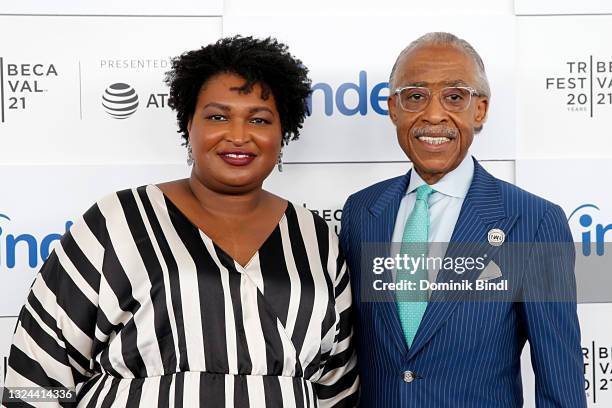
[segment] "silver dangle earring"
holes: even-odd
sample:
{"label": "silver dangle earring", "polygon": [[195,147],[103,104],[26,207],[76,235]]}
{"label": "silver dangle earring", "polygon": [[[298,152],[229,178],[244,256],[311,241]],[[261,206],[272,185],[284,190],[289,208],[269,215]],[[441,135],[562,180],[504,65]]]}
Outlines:
{"label": "silver dangle earring", "polygon": [[187,141],[187,154],[188,152],[187,164],[190,166],[192,166],[194,162],[193,156],[192,147],[189,141]]}
{"label": "silver dangle earring", "polygon": [[278,171],[281,172],[283,171],[283,162],[282,160],[283,152],[284,151],[280,150],[278,157],[277,163]]}

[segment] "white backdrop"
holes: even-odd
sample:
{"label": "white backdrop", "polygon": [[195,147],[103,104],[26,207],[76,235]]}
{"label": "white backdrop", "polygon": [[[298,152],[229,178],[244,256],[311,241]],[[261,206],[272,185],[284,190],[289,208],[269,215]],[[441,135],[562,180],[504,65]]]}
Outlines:
{"label": "white backdrop", "polygon": [[[318,212],[338,230],[340,210],[348,194],[377,181],[404,173],[411,166],[396,145],[394,131],[385,113],[386,80],[397,53],[414,38],[430,30],[452,31],[471,42],[483,56],[493,91],[489,120],[471,150],[493,174],[561,204],[569,216],[579,205],[594,204],[599,210],[583,206],[593,217],[593,226],[612,224],[612,200],[605,181],[612,163],[612,143],[607,119],[612,111],[612,57],[606,40],[612,33],[612,7],[607,0],[560,1],[544,0],[434,0],[408,3],[403,0],[351,1],[222,0],[130,1],[80,1],[11,0],[0,4],[0,179],[3,187],[0,203],[0,386],[2,382],[15,319],[48,243],[97,199],[113,190],[187,176],[188,172],[173,113],[166,107],[167,89],[162,80],[170,57],[232,34],[272,35],[289,44],[291,51],[306,63],[317,86],[301,140],[286,147],[284,173],[274,172],[266,183],[267,189]],[[579,305],[585,360],[585,387],[591,407],[612,407],[612,333],[609,304]],[[104,95],[116,88],[132,89],[139,102],[127,119],[113,119],[113,110],[102,105]],[[527,352],[523,355],[525,405],[533,408],[533,377]],[[6,245],[8,236],[27,236],[32,244]],[[576,241],[580,241],[585,229],[571,219]]]}
{"label": "white backdrop", "polygon": [[220,16],[223,12],[224,0],[175,0],[171,2],[164,0],[132,0],[128,1],[116,0],[90,0],[86,1],[74,0],[48,1],[40,0],[3,1],[1,13],[16,15],[71,15],[84,16],[93,15],[120,16],[125,15],[146,16]]}
{"label": "white backdrop", "polygon": [[[3,164],[42,163],[62,164],[71,163],[154,163],[180,162],[184,160],[184,150],[180,145],[173,114],[166,106],[168,89],[163,82],[164,73],[169,69],[169,58],[217,39],[221,31],[221,18],[132,17],[0,16],[0,39],[15,38],[11,41],[3,41],[0,53],[3,69],[4,99],[2,105],[1,131],[3,135],[0,159]],[[138,97],[138,106],[132,115],[122,120],[114,119],[103,107],[102,98],[107,88],[116,83],[130,85]],[[17,38],[14,32],[23,32]]]}
{"label": "white backdrop", "polygon": [[518,42],[517,62],[518,66],[517,85],[517,150],[520,158],[573,158],[610,157],[612,150],[612,140],[607,119],[612,113],[612,54],[606,39],[612,37],[611,17],[602,15],[588,16],[542,16],[520,17],[517,24]]}
{"label": "white backdrop", "polygon": [[573,15],[596,14],[608,14],[612,13],[612,4],[607,0],[583,0],[579,1],[569,0],[515,0],[515,11],[517,15]]}
{"label": "white backdrop", "polygon": [[[310,71],[313,82],[312,114],[304,126],[303,139],[298,146],[289,145],[283,157],[290,161],[310,162],[369,161],[394,161],[406,159],[403,151],[397,148],[394,128],[388,117],[386,99],[389,93],[387,82],[390,70],[398,54],[407,44],[407,39],[413,39],[428,31],[445,30],[453,32],[473,43],[488,64],[490,83],[495,92],[488,120],[472,149],[473,154],[481,160],[512,160],[515,156],[514,90],[515,86],[515,21],[509,16],[491,16],[475,26],[472,19],[466,16],[459,17],[424,15],[410,20],[407,28],[404,17],[387,17],[383,19],[360,17],[259,17],[226,17],[223,21],[223,35],[247,34],[260,37],[272,35],[292,46],[291,50],[301,58]],[[497,36],[482,36],[481,31],[499,31]],[[384,32],[385,44],[381,47],[381,37],[371,34]],[[346,83],[352,84],[353,89],[346,90]],[[507,51],[500,54],[500,48]]]}
{"label": "white backdrop", "polygon": [[[612,255],[605,252],[611,249],[603,246],[604,254],[598,255],[597,248],[598,241],[612,243],[612,196],[609,189],[602,189],[602,180],[609,172],[612,163],[612,159],[521,159],[516,162],[516,181],[519,186],[531,191],[536,191],[542,196],[562,206],[569,218],[569,223],[575,242],[579,243],[577,254],[578,264],[587,264],[590,259]],[[611,327],[612,304],[589,304],[579,304],[578,311],[581,320],[582,344],[585,363],[585,381],[588,398],[593,406],[612,407],[612,325]],[[577,271],[577,275],[586,280],[593,271]],[[581,216],[588,216],[590,222],[581,221]],[[612,298],[611,289],[609,285],[606,289]],[[609,265],[606,272],[612,272],[612,265]],[[607,225],[611,231],[605,232]],[[586,282],[578,282],[578,287]],[[598,234],[597,230],[604,232]]]}

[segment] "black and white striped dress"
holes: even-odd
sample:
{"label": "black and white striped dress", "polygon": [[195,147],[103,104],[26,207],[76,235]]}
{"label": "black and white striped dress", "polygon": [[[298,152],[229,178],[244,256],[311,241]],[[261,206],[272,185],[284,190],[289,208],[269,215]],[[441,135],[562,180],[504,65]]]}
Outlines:
{"label": "black and white striped dress", "polygon": [[78,407],[355,407],[359,376],[352,341],[350,282],[346,266],[338,250],[337,238],[324,221],[307,209],[289,204],[280,223],[245,267],[239,265],[180,212],[155,185],[149,185],[112,194],[96,203],[64,236],[38,274],[19,319],[13,341],[5,383],[7,387],[44,386],[78,387]]}

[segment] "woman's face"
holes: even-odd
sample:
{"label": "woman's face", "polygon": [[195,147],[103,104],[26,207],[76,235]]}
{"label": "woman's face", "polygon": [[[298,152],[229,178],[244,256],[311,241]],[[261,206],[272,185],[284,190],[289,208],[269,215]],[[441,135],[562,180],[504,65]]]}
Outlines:
{"label": "woman's face", "polygon": [[267,99],[262,99],[262,86],[256,83],[250,93],[241,93],[238,89],[245,84],[244,78],[234,74],[223,73],[212,77],[203,85],[200,91],[193,116],[188,126],[189,136],[194,161],[193,174],[203,185],[215,191],[233,194],[250,191],[260,187],[266,177],[270,174],[277,162],[281,144],[281,127],[280,118],[273,95],[270,92]]}

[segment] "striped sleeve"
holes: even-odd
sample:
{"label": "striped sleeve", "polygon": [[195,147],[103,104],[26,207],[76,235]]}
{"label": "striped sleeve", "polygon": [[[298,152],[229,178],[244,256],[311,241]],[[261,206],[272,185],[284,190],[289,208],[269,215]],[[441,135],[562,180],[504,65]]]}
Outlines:
{"label": "striped sleeve", "polygon": [[351,288],[348,268],[343,254],[339,247],[337,237],[332,233],[330,248],[333,248],[336,271],[333,282],[334,286],[334,291],[336,316],[335,333],[334,343],[331,352],[324,365],[321,377],[316,381],[315,386],[320,408],[335,407],[357,407],[357,401],[359,382],[357,359],[353,336],[353,316]]}
{"label": "striped sleeve", "polygon": [[[74,388],[95,374],[96,370],[92,356],[95,334],[98,303],[98,292],[104,256],[104,245],[106,234],[104,218],[96,204],[81,217],[61,239],[41,268],[32,285],[25,304],[21,310],[15,330],[9,357],[4,387],[20,389],[26,387],[61,387]],[[8,407],[19,406],[76,406],[76,403],[23,402],[9,401],[6,388],[3,394],[3,405]]]}

